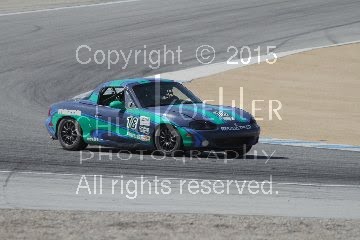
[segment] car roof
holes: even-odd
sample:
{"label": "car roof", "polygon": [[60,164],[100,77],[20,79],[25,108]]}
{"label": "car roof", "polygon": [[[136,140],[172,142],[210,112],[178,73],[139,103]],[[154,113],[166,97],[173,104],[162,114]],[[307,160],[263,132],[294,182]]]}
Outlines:
{"label": "car roof", "polygon": [[165,79],[146,78],[132,78],[134,79],[129,79],[115,80],[109,81],[102,84],[101,87],[107,87],[105,86],[116,87],[122,87],[131,86],[149,83],[152,82],[174,82],[173,80]]}
{"label": "car roof", "polygon": [[105,87],[127,87],[149,83],[154,82],[174,82],[173,80],[165,79],[145,78],[134,78],[132,79],[114,80],[103,83],[98,86],[90,95],[87,100],[91,101],[96,103],[98,100],[98,95],[100,90]]}

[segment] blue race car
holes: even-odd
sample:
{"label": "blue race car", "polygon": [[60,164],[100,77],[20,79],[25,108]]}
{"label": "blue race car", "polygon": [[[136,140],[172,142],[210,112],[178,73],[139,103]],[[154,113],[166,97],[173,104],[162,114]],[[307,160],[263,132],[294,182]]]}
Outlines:
{"label": "blue race car", "polygon": [[180,83],[163,79],[150,79],[142,78],[137,79],[114,80],[100,85],[93,91],[85,97],[61,102],[54,104],[50,107],[48,117],[45,124],[48,131],[53,139],[58,139],[63,148],[67,150],[82,150],[89,144],[125,148],[151,150],[158,150],[167,155],[172,155],[179,151],[195,149],[201,151],[223,151],[230,150],[241,155],[246,154],[259,140],[260,128],[254,118],[244,110],[230,107],[205,104],[197,97]]}

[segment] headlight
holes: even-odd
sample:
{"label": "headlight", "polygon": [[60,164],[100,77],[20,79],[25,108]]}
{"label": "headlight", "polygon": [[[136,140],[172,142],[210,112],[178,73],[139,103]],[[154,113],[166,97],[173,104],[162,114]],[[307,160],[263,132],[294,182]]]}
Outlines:
{"label": "headlight", "polygon": [[193,121],[189,123],[189,127],[196,130],[211,130],[216,129],[216,124],[213,123],[209,121],[199,120],[195,121]]}

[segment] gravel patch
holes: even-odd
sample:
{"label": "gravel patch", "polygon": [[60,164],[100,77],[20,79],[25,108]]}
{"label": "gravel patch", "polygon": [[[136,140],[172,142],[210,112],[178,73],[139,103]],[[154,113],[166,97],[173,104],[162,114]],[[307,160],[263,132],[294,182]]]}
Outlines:
{"label": "gravel patch", "polygon": [[260,216],[240,216],[184,214],[140,213],[96,212],[31,210],[3,209],[0,214],[0,239],[127,239],[243,239],[326,239],[360,239],[360,220],[323,219],[311,218],[270,217]]}

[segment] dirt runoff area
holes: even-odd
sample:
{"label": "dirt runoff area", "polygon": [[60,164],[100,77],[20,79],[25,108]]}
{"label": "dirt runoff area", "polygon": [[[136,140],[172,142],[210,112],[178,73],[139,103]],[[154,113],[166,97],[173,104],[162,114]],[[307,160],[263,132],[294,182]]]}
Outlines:
{"label": "dirt runoff area", "polygon": [[308,218],[294,218],[251,216],[198,215],[194,214],[126,213],[102,212],[58,211],[30,210],[3,210],[0,215],[0,239],[97,239],[214,239],[314,239],[359,239],[360,233],[360,221],[351,220],[320,219]]}
{"label": "dirt runoff area", "polygon": [[6,13],[22,11],[28,11],[44,9],[62,7],[92,4],[99,3],[117,1],[115,0],[0,0],[0,13]]}
{"label": "dirt runoff area", "polygon": [[[223,87],[224,95],[224,102],[227,106],[232,104],[232,100],[236,100],[237,107],[240,101],[240,87],[243,87],[244,108],[252,113],[252,100],[264,100],[255,103],[255,107],[262,109],[255,111],[257,118],[263,118],[262,122],[258,121],[262,128],[262,136],[266,137],[320,141],[343,144],[360,145],[360,49],[360,44],[350,44],[341,46],[318,49],[288,56],[278,59],[276,63],[271,65],[266,62],[235,69],[204,78],[197,79],[187,84],[189,88],[198,94],[204,99],[215,99],[215,104],[219,102],[218,91],[219,87]],[[282,121],[273,113],[272,120],[269,120],[269,100],[278,100],[282,103],[279,112]],[[273,108],[277,108],[281,104],[273,101]]]}

